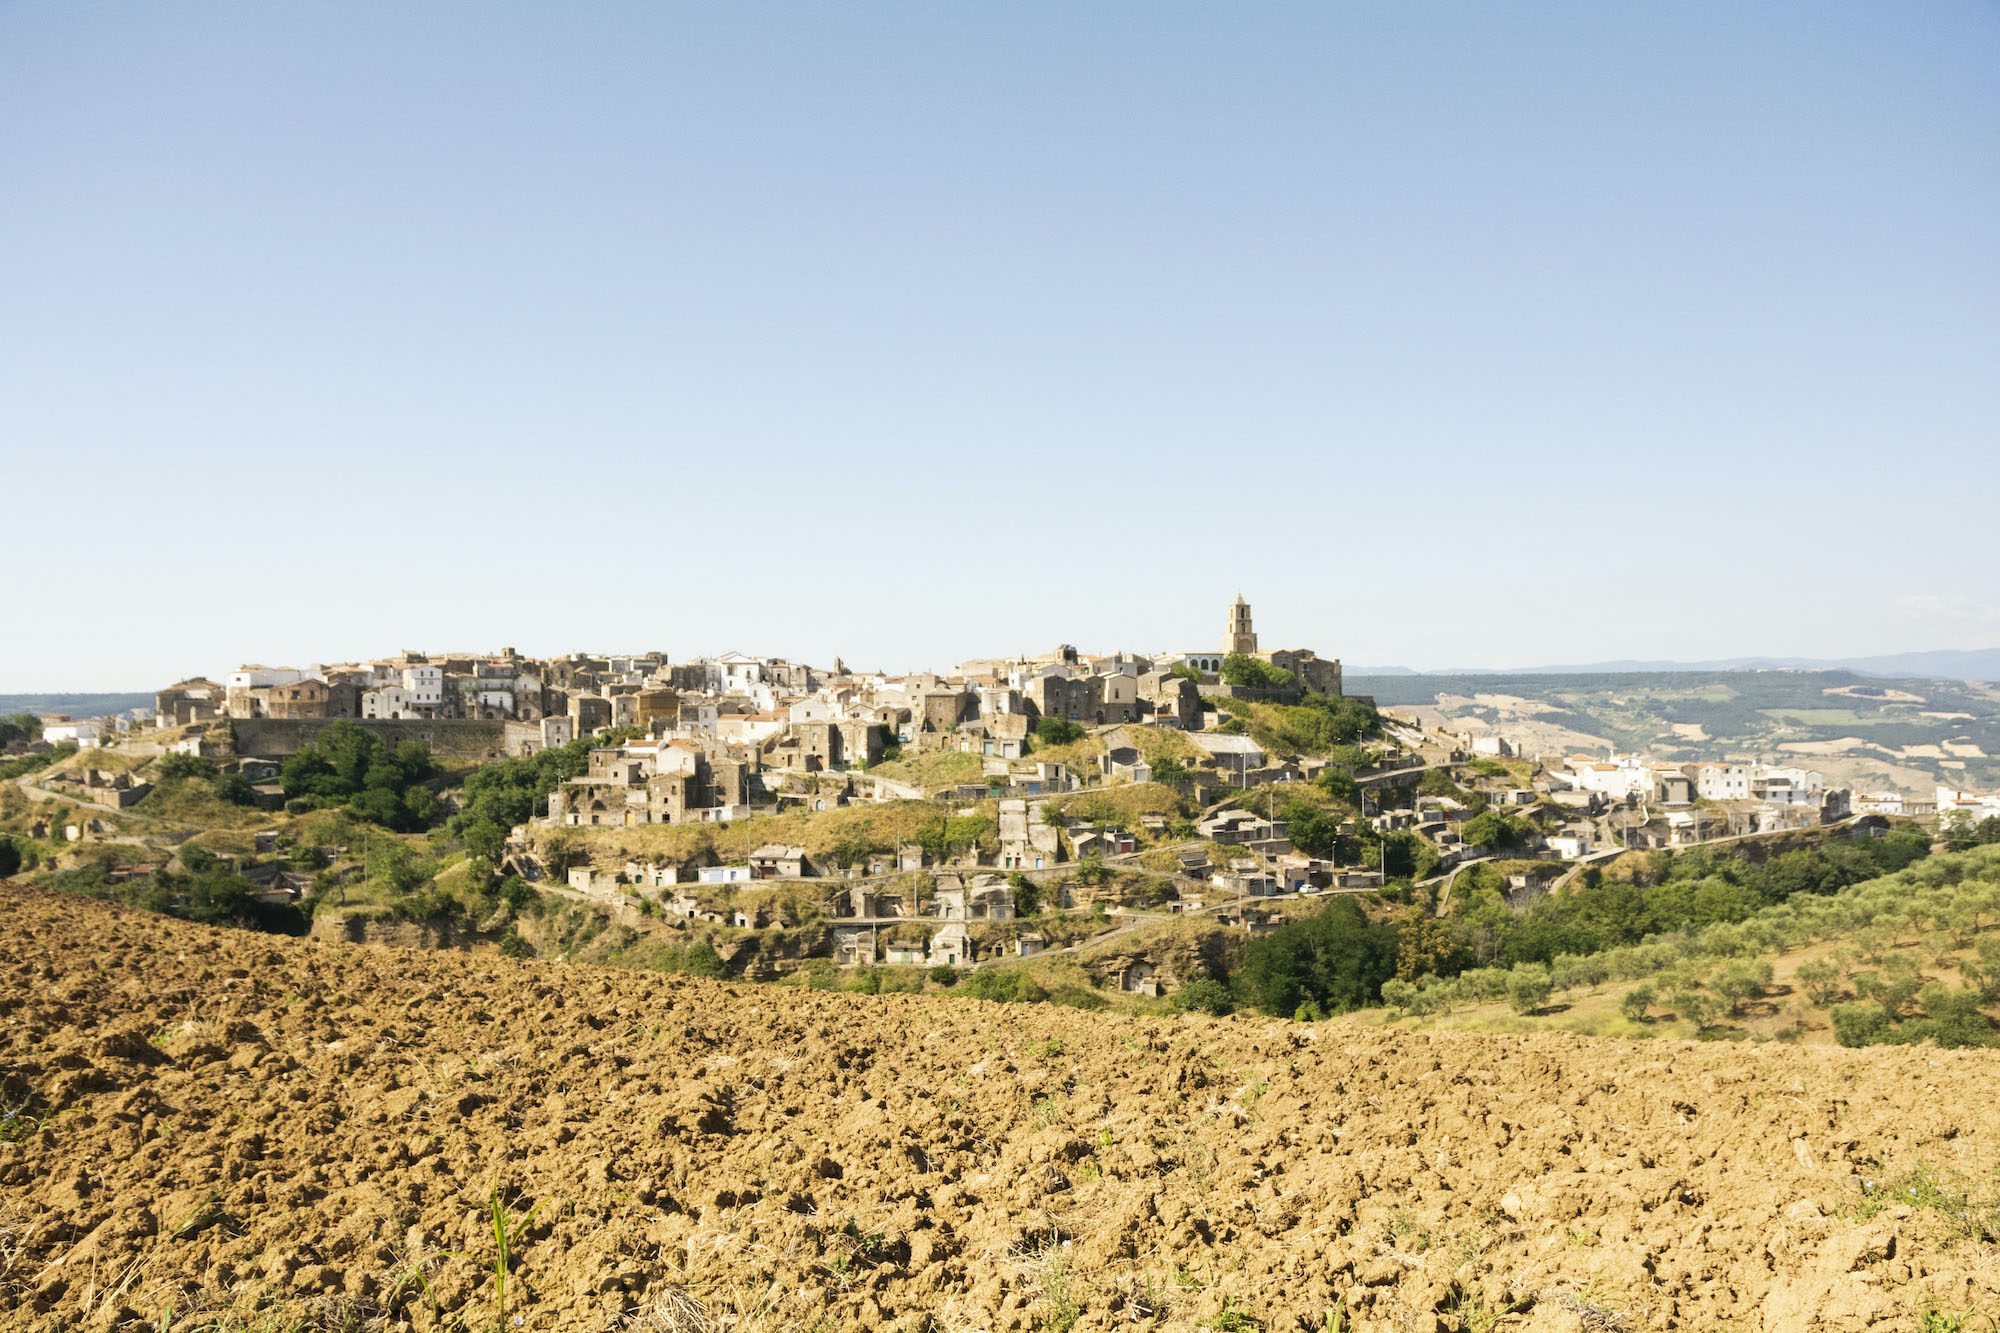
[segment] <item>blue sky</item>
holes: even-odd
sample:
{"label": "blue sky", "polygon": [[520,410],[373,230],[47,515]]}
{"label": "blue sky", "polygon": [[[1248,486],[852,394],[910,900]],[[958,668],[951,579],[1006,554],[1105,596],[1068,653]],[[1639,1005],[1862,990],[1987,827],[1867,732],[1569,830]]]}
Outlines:
{"label": "blue sky", "polygon": [[902,667],[1073,642],[1100,649],[1207,646],[1241,587],[1266,638],[1369,664],[1456,665],[1759,653],[1825,655],[2000,644],[2000,6],[1972,3],[1184,5],[0,5],[0,519],[14,592],[0,644],[0,689],[141,688],[248,660],[307,661],[425,648],[747,650]]}

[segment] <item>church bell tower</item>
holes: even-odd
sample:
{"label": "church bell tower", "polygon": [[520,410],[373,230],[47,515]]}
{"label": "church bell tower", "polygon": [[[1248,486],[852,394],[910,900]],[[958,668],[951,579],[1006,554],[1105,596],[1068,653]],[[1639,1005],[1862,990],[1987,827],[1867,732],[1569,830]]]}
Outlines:
{"label": "church bell tower", "polygon": [[1257,650],[1257,639],[1253,626],[1250,606],[1240,593],[1230,607],[1228,628],[1224,643],[1224,653],[1229,654],[1254,654]]}

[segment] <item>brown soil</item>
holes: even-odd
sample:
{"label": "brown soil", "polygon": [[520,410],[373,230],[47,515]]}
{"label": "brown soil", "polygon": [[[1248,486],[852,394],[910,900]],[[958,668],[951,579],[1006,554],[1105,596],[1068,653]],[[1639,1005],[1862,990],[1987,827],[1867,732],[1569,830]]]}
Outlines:
{"label": "brown soil", "polygon": [[1925,1311],[2000,1313],[2000,1255],[1976,1218],[1930,1187],[1868,1215],[1861,1179],[1904,1184],[1920,1168],[1991,1203],[2000,1150],[1995,1056],[1908,1048],[1856,1051],[1386,1031],[1244,1019],[1140,1018],[932,997],[833,994],[209,930],[77,899],[0,886],[0,1303],[7,1329],[206,1327],[230,1313],[284,1316],[254,1328],[497,1327],[493,1196],[516,1218],[504,1327],[534,1329],[1378,1329],[1915,1329]]}

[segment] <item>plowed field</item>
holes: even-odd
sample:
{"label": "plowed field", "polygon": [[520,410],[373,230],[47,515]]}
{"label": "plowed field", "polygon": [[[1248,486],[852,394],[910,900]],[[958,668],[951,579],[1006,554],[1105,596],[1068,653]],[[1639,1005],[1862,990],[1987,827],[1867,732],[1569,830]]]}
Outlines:
{"label": "plowed field", "polygon": [[1992,1234],[2000,1143],[2000,1058],[1919,1048],[1831,1049],[1396,1032],[1251,1019],[1147,1019],[913,996],[869,997],[286,939],[197,927],[68,897],[0,887],[0,1321],[5,1329],[1028,1329],[1919,1329],[1925,1314],[2000,1313],[2000,1254]]}

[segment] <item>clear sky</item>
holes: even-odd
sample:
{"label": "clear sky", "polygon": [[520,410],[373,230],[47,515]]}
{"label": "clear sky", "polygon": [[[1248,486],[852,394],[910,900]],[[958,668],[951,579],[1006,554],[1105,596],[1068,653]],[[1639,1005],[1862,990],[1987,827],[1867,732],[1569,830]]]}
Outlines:
{"label": "clear sky", "polygon": [[2000,10],[1994,3],[1316,4],[228,4],[0,4],[0,620],[0,690],[143,688],[235,666],[449,649],[746,651],[904,667],[1052,646],[1183,648],[1217,643],[1228,597],[1249,595],[1267,645],[1307,645],[1355,664],[1457,665],[1986,646],[2000,641]]}

